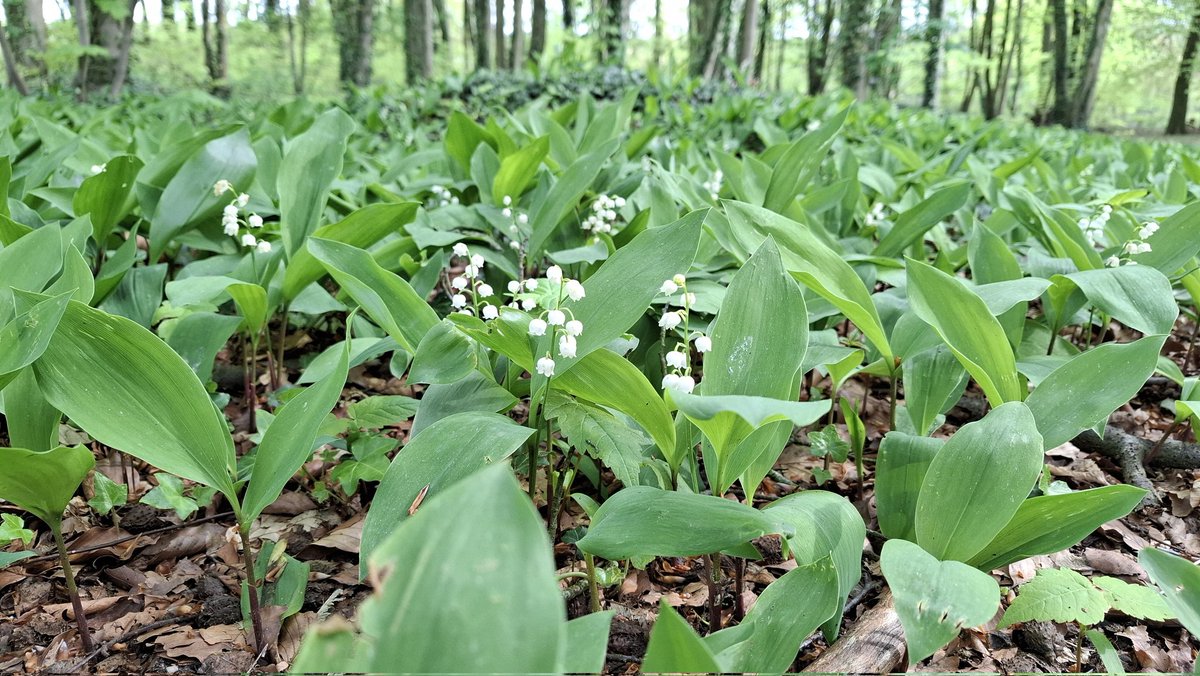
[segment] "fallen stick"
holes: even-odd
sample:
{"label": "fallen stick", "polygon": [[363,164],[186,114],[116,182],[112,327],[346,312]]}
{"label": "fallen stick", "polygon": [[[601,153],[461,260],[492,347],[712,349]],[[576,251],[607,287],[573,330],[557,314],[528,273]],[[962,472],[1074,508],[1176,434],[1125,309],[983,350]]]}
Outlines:
{"label": "fallen stick", "polygon": [[862,616],[854,625],[803,671],[807,673],[841,673],[882,674],[892,672],[903,660],[906,652],[903,632],[890,591],[885,589],[879,596],[879,602]]}

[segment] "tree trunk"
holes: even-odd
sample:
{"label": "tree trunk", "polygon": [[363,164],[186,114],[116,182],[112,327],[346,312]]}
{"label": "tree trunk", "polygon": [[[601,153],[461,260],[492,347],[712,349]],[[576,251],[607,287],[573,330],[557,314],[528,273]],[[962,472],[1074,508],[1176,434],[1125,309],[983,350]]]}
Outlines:
{"label": "tree trunk", "polygon": [[777,39],[776,65],[774,89],[777,91],[782,91],[782,77],[785,65],[786,50],[787,44],[787,22],[789,11],[789,4],[788,0],[783,0],[779,15],[779,32]]}
{"label": "tree trunk", "polygon": [[498,69],[503,69],[507,66],[506,59],[508,53],[506,47],[506,37],[505,0],[495,0],[494,13],[494,35],[495,67]]}
{"label": "tree trunk", "polygon": [[868,85],[871,91],[885,98],[892,98],[898,83],[898,73],[890,57],[899,35],[901,11],[901,0],[891,0],[883,3],[877,21],[873,44],[867,56]]}
{"label": "tree trunk", "polygon": [[601,13],[596,17],[598,31],[600,39],[599,46],[599,61],[604,64],[623,64],[625,41],[629,31],[629,14],[628,0],[600,0]]}
{"label": "tree trunk", "polygon": [[[7,32],[7,30],[0,30],[0,46],[9,83],[22,97],[28,95],[28,89],[17,67],[15,56],[11,47]],[[7,29],[6,25],[3,29]]]}
{"label": "tree trunk", "polygon": [[562,0],[562,10],[563,28],[568,33],[573,32],[575,25],[574,0]]}
{"label": "tree trunk", "polygon": [[449,14],[445,0],[432,0],[432,6],[434,22],[437,30],[438,41],[448,46],[450,42]]}
{"label": "tree trunk", "polygon": [[280,24],[279,20],[280,14],[279,0],[265,0],[263,18],[269,29],[273,31],[277,30]]}
{"label": "tree trunk", "polygon": [[1054,100],[1053,108],[1050,118],[1051,122],[1065,125],[1069,120],[1070,104],[1068,90],[1068,83],[1070,75],[1068,60],[1069,39],[1066,0],[1050,0],[1052,13],[1053,34],[1054,38],[1053,49],[1053,66]]}
{"label": "tree trunk", "polygon": [[867,94],[866,57],[867,34],[870,25],[868,0],[843,0],[843,13],[839,38],[839,50],[842,70],[841,77],[843,86],[852,91],[859,100],[864,100]]}
{"label": "tree trunk", "polygon": [[43,4],[42,0],[26,0],[26,13],[28,17],[32,31],[34,49],[38,51],[44,51],[47,43],[47,27],[45,21]]}
{"label": "tree trunk", "polygon": [[405,11],[405,64],[406,80],[410,85],[429,78],[432,74],[433,48],[433,29],[431,0],[406,0],[404,5]]}
{"label": "tree trunk", "polygon": [[[372,73],[372,57],[374,38],[374,0],[332,0],[334,29],[339,51],[339,80],[346,86],[364,87],[370,84]],[[424,9],[427,23],[432,19],[428,0],[418,0],[414,3]],[[423,38],[425,44],[431,46],[432,38],[432,26],[430,22]],[[411,66],[407,63],[411,48],[406,34],[406,73]],[[406,3],[406,16],[408,11],[408,3]]]}
{"label": "tree trunk", "polygon": [[5,32],[15,64],[29,64],[31,53],[35,47],[34,40],[34,32],[30,20],[26,0],[4,0],[3,5],[6,21]]}
{"label": "tree trunk", "polygon": [[834,0],[825,0],[824,13],[820,11],[819,0],[813,0],[812,10],[810,14],[810,25],[818,26],[815,34],[810,36],[808,41],[807,76],[808,92],[811,97],[823,93],[827,80],[829,56],[833,22],[835,17],[835,9]]}
{"label": "tree trunk", "polygon": [[484,70],[491,67],[490,39],[491,27],[491,8],[489,0],[473,0],[475,22],[474,23],[474,34],[475,66],[476,70]]}
{"label": "tree trunk", "polygon": [[753,75],[752,69],[755,59],[756,44],[758,34],[759,12],[759,0],[745,0],[739,35],[737,57],[737,67],[749,80]]}
{"label": "tree trunk", "polygon": [[[123,22],[121,39],[116,58],[115,70],[110,89],[110,97],[115,99],[121,95],[128,75],[129,59],[133,40],[134,26],[134,20],[133,11],[140,0],[130,0],[129,10]],[[224,0],[218,0],[219,8],[223,5]],[[222,51],[225,45],[222,43]]]}
{"label": "tree trunk", "polygon": [[651,62],[654,67],[661,67],[663,55],[665,50],[665,24],[663,16],[663,5],[662,0],[655,0],[654,11],[654,32],[652,46],[652,55]]}
{"label": "tree trunk", "polygon": [[944,0],[929,0],[929,9],[926,27],[926,41],[928,45],[925,67],[922,106],[929,108],[935,108],[938,104],[939,87],[942,74],[942,41],[944,14]]}
{"label": "tree trunk", "polygon": [[508,57],[508,64],[514,70],[520,70],[524,56],[524,41],[523,22],[522,18],[523,12],[523,0],[513,0],[513,19],[512,32],[510,47],[510,53]]}
{"label": "tree trunk", "polygon": [[760,23],[757,39],[757,52],[755,56],[752,76],[755,81],[761,83],[764,79],[767,53],[770,40],[771,12],[769,0],[762,0],[760,10]]}
{"label": "tree trunk", "polygon": [[547,11],[546,0],[533,0],[532,9],[532,18],[529,55],[531,60],[536,64],[545,48]]}
{"label": "tree trunk", "polygon": [[77,19],[81,18],[82,22],[77,23],[81,45],[91,45],[105,49],[105,55],[92,55],[81,57],[78,83],[81,95],[84,99],[93,90],[101,88],[110,88],[119,77],[123,79],[126,75],[120,71],[128,65],[118,63],[125,35],[125,18],[132,20],[132,5],[124,7],[126,16],[118,18],[104,10],[96,0],[76,0]]}
{"label": "tree trunk", "polygon": [[1113,0],[1099,0],[1091,25],[1092,31],[1088,41],[1083,64],[1073,98],[1073,106],[1070,126],[1077,128],[1087,128],[1094,105],[1100,67],[1113,7]]}
{"label": "tree trunk", "polygon": [[1014,58],[1009,61],[1015,63],[1016,78],[1012,78],[1013,85],[1011,94],[1008,98],[1010,115],[1015,115],[1019,101],[1020,87],[1023,77],[1023,14],[1024,0],[1018,0],[1014,32],[1013,48]]}
{"label": "tree trunk", "polygon": [[1177,77],[1175,83],[1172,104],[1166,129],[1166,134],[1183,134],[1187,132],[1187,126],[1186,121],[1190,89],[1190,85],[1197,48],[1200,44],[1200,0],[1197,0],[1194,14],[1184,47]]}

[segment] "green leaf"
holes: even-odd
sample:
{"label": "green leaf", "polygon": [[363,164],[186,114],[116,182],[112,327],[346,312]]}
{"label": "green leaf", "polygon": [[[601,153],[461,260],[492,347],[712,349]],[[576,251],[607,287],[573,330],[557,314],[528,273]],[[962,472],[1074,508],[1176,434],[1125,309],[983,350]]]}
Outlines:
{"label": "green leaf", "polygon": [[951,350],[946,345],[938,345],[909,357],[903,361],[904,402],[917,432],[922,435],[930,434],[938,416],[951,408],[959,401],[967,384],[967,373]]}
{"label": "green leaf", "polygon": [[[0,329],[0,391],[16,378],[20,371],[34,362],[45,352],[64,313],[70,298],[69,292],[51,298],[31,295],[27,297],[35,302],[28,309],[18,314]],[[19,297],[22,292],[14,291]]]}
{"label": "green leaf", "polygon": [[88,503],[99,515],[107,515],[114,507],[126,505],[128,498],[128,487],[122,483],[117,483],[108,478],[103,472],[94,472],[93,480],[94,497]]}
{"label": "green leaf", "polygon": [[245,283],[235,283],[228,286],[226,290],[233,300],[239,312],[244,318],[242,328],[252,336],[257,336],[262,330],[269,318],[269,311],[266,289],[257,284]]}
{"label": "green leaf", "polygon": [[314,444],[320,427],[329,412],[339,401],[348,374],[349,343],[347,343],[337,367],[320,381],[287,401],[275,414],[273,422],[263,435],[256,452],[254,466],[242,504],[242,520],[253,521],[267,507],[278,498],[287,482],[305,462],[311,458]]}
{"label": "green leaf", "polygon": [[167,184],[158,201],[148,234],[150,242],[150,261],[156,261],[174,238],[191,228],[208,221],[218,226],[221,209],[231,201],[231,195],[215,196],[212,188],[218,180],[228,180],[239,190],[246,190],[253,180],[257,161],[247,130],[243,128],[235,132],[208,142],[187,159]]}
{"label": "green leaf", "polygon": [[876,468],[876,501],[880,531],[888,537],[912,541],[916,539],[915,521],[918,498],[929,466],[945,444],[945,439],[914,436],[893,431],[886,434],[880,445]]}
{"label": "green leaf", "polygon": [[[415,218],[419,204],[414,202],[372,204],[354,211],[338,222],[320,227],[311,233],[311,237],[338,242],[366,250],[388,235],[399,231]],[[304,247],[292,253],[284,275],[282,290],[284,298],[290,301],[295,298],[312,283],[318,281],[326,272],[318,260]]]}
{"label": "green leaf", "polygon": [[971,184],[967,182],[953,184],[938,190],[921,202],[900,214],[896,219],[891,229],[880,241],[872,255],[883,257],[894,257],[916,242],[931,228],[964,205],[971,192]]}
{"label": "green leaf", "polygon": [[9,552],[4,551],[0,551],[0,570],[18,561],[35,556],[37,552],[33,551]]}
{"label": "green leaf", "polygon": [[170,473],[216,488],[227,496],[234,496],[235,453],[223,419],[192,370],[173,350],[146,329],[130,321],[71,300],[46,351],[34,366],[38,383],[48,401],[99,442],[128,453]]}
{"label": "green leaf", "polygon": [[347,406],[347,415],[354,426],[363,429],[378,429],[405,421],[412,417],[417,410],[420,402],[409,397],[397,395],[372,395]]}
{"label": "green leaf", "polygon": [[504,157],[493,181],[493,200],[495,204],[500,205],[506,195],[515,201],[519,199],[526,187],[534,178],[538,168],[549,152],[550,140],[549,136],[542,136],[523,148]]}
{"label": "green leaf", "polygon": [[602,169],[620,146],[619,139],[610,139],[597,149],[582,156],[568,167],[558,178],[545,196],[530,214],[531,233],[528,245],[529,256],[533,258],[540,256],[548,240],[553,234],[557,225],[565,216],[577,207],[579,200],[596,179]]}
{"label": "green leaf", "polygon": [[341,173],[348,138],[357,126],[347,114],[338,108],[332,108],[317,118],[304,133],[290,140],[287,144],[276,182],[279,198],[282,240],[289,258],[302,248],[304,242],[320,224],[331,184]]}
{"label": "green leaf", "polygon": [[411,354],[415,354],[417,347],[426,333],[440,321],[437,314],[402,278],[382,268],[365,250],[330,240],[308,238],[307,248],[329,272],[339,284],[362,308],[378,324],[402,347]]}
{"label": "green leaf", "polygon": [[37,451],[46,451],[58,445],[59,424],[61,420],[61,413],[47,402],[38,385],[33,369],[27,368],[22,370],[4,391],[4,414],[10,443],[16,447]]}
{"label": "green leaf", "polygon": [[[892,362],[892,351],[874,303],[862,280],[840,254],[832,249],[806,226],[761,208],[738,202],[726,201],[725,205],[732,227],[752,229],[761,237],[772,236],[779,245],[784,266],[799,282],[810,288],[835,306],[857,326],[888,362]],[[753,245],[758,246],[761,242],[755,241]]]}
{"label": "green leaf", "polygon": [[1054,553],[1075,545],[1103,524],[1126,515],[1140,502],[1146,492],[1142,489],[1126,485],[1116,485],[1062,494],[1038,496],[1024,500],[1013,517],[989,543],[968,561],[972,565],[983,570],[993,570],[1032,556]]}
{"label": "green leaf", "polygon": [[571,398],[551,393],[546,410],[546,418],[556,420],[560,431],[573,446],[604,463],[625,486],[637,485],[641,466],[644,459],[642,449],[650,442],[640,432],[629,427],[615,416],[605,410],[583,404]]}
{"label": "green leaf", "polygon": [[1200,251],[1200,203],[1191,203],[1160,222],[1160,229],[1151,239],[1152,251],[1137,256],[1136,261],[1142,266],[1151,266],[1168,275],[1173,274]]}
{"label": "green leaf", "polygon": [[895,599],[896,610],[904,630],[910,661],[916,663],[928,657],[952,640],[962,629],[981,625],[991,620],[1000,604],[1000,588],[991,576],[964,564],[954,561],[939,561],[920,547],[905,540],[893,539],[885,542],[880,559],[881,568]]}
{"label": "green leaf", "polygon": [[73,210],[76,217],[90,215],[93,228],[93,238],[102,246],[113,229],[132,206],[130,199],[137,175],[144,164],[137,157],[130,155],[122,155],[109,160],[104,166],[104,172],[85,178],[73,197]]}
{"label": "green leaf", "polygon": [[918,545],[941,560],[967,561],[982,550],[1012,518],[1035,484],[1042,469],[1043,454],[1042,442],[1029,409],[1022,402],[1012,402],[991,410],[982,420],[965,425],[949,440],[933,459],[925,476],[917,502],[915,528]]}
{"label": "green leaf", "polygon": [[1100,630],[1087,630],[1084,635],[1089,639],[1101,660],[1104,668],[1108,673],[1122,675],[1126,674],[1123,664],[1120,659],[1119,653],[1105,635]]}
{"label": "green leaf", "polygon": [[[560,648],[566,637],[565,609],[555,577],[553,553],[542,522],[505,463],[498,463],[430,498],[422,509],[370,554],[371,576],[384,579],[377,595],[364,604],[359,614],[364,635],[373,638],[373,655],[366,671],[398,673],[550,673],[558,671]],[[470,575],[462,575],[461,562],[474,561]]]}
{"label": "green leaf", "polygon": [[433,423],[455,413],[470,412],[495,413],[506,410],[518,402],[516,397],[488,377],[477,371],[474,371],[465,378],[454,383],[443,385],[432,385],[424,391],[409,434],[414,436]]}
{"label": "green leaf", "polygon": [[[829,558],[799,565],[768,586],[739,625],[709,635],[704,640],[726,673],[781,674],[788,671],[805,639],[821,624],[832,617],[840,617],[843,600],[838,593],[838,574]],[[726,647],[718,648],[727,642],[732,642]]]}
{"label": "green leaf", "polygon": [[[392,461],[378,487],[364,526],[361,544],[361,559],[365,561],[400,526],[411,517],[410,511],[434,497],[447,492],[460,481],[490,465],[499,464],[520,448],[533,433],[532,429],[517,424],[507,417],[489,413],[466,412],[448,416],[428,426],[410,440]],[[423,491],[425,496],[418,505],[417,498]]]}
{"label": "green leaf", "polygon": [[837,134],[845,122],[851,107],[847,106],[824,122],[819,128],[803,136],[791,145],[787,149],[775,164],[763,200],[763,207],[778,213],[784,213],[796,197],[804,192],[817,171]]}
{"label": "green leaf", "polygon": [[908,296],[914,312],[934,329],[980,386],[994,407],[1006,402],[1019,401],[1024,398],[1012,350],[1002,327],[981,299],[958,280],[924,263],[907,258]]}
{"label": "green leaf", "polygon": [[20,540],[26,547],[31,543],[36,534],[31,530],[25,528],[24,520],[20,517],[14,514],[5,513],[0,515],[0,546],[5,546],[12,542]]}
{"label": "green leaf", "polygon": [[1167,605],[1163,597],[1156,589],[1138,584],[1130,584],[1116,578],[1105,576],[1097,576],[1090,579],[1092,584],[1107,594],[1111,608],[1133,618],[1160,622],[1173,617],[1171,610]]}
{"label": "green leaf", "polygon": [[582,551],[611,560],[620,560],[659,556],[695,556],[714,553],[741,545],[761,536],[775,533],[791,535],[793,529],[774,516],[739,503],[708,495],[673,492],[645,486],[635,486],[623,489],[604,502],[592,521],[587,533],[577,544]]}
{"label": "green leaf", "polygon": [[562,672],[577,674],[600,674],[604,669],[607,653],[610,629],[615,610],[592,612],[569,621],[566,625],[566,635],[559,666]]}
{"label": "green leaf", "polygon": [[1078,286],[1090,302],[1098,309],[1130,327],[1147,335],[1169,334],[1172,330],[1179,311],[1171,290],[1171,283],[1164,274],[1149,266],[1139,265],[1124,265],[1116,268],[1106,268],[1073,273],[1064,276]]}
{"label": "green leaf", "polygon": [[60,272],[64,257],[62,230],[55,227],[42,227],[0,250],[0,320],[7,320],[12,316],[10,288],[40,293],[54,276]]}
{"label": "green leaf", "polygon": [[167,322],[160,326],[160,333],[166,336],[166,342],[190,366],[202,383],[206,383],[211,379],[214,361],[220,350],[224,348],[229,339],[242,321],[239,317],[206,312],[193,312],[171,322],[169,335],[165,329]]}
{"label": "green leaf", "polygon": [[836,571],[837,605],[823,627],[827,641],[835,640],[840,627],[843,605],[860,579],[863,546],[866,536],[866,526],[860,514],[848,500],[833,493],[817,490],[805,490],[776,500],[762,511],[793,525],[795,533],[787,539],[787,549],[800,565],[816,564],[829,556]]}
{"label": "green leaf", "polygon": [[417,347],[410,370],[408,381],[416,383],[449,384],[460,380],[479,367],[479,356],[472,341],[451,322],[447,320],[443,320],[428,331],[421,340]]}
{"label": "green leaf", "polygon": [[1033,414],[1046,449],[1054,448],[1070,440],[1083,431],[1107,419],[1111,413],[1134,397],[1155,370],[1165,336],[1148,336],[1127,344],[1107,343],[1077,355],[1050,373],[1027,398],[1026,403]]}
{"label": "green leaf", "polygon": [[835,462],[844,462],[850,453],[850,444],[842,439],[835,425],[828,425],[821,430],[809,433],[810,453],[816,457],[823,457],[828,456]]}
{"label": "green leaf", "polygon": [[197,501],[184,494],[184,485],[179,478],[167,473],[160,472],[153,475],[158,485],[143,496],[139,502],[162,510],[173,510],[181,520],[186,520],[200,508]]}
{"label": "green leaf", "polygon": [[1036,621],[1049,621],[1063,623],[1077,622],[1084,625],[1094,625],[1101,621],[1110,607],[1108,599],[1104,593],[1092,585],[1084,576],[1070,569],[1043,568],[1039,570],[1033,579],[1022,586],[1016,599],[1005,612],[998,628],[1003,628],[1019,622]]}
{"label": "green leaf", "polygon": [[650,633],[649,641],[641,667],[641,671],[648,674],[669,673],[677,674],[692,673],[719,673],[724,671],[705,643],[679,614],[667,604],[665,599],[660,603],[658,617]]}
{"label": "green leaf", "polygon": [[1143,548],[1138,555],[1139,562],[1152,580],[1164,594],[1166,604],[1178,618],[1180,623],[1192,634],[1200,633],[1200,567],[1187,560],[1153,548]]}

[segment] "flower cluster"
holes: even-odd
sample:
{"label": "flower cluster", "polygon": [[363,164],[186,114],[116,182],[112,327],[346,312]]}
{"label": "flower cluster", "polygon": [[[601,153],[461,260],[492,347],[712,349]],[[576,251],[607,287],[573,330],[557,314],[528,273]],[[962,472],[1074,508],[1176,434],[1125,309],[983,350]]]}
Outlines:
{"label": "flower cluster", "polygon": [[[565,307],[561,304],[568,298],[573,301],[582,300],[586,295],[584,287],[578,280],[564,278],[562,269],[555,264],[546,270],[546,279],[552,290],[557,289],[555,305],[530,321],[527,332],[532,336],[544,336],[549,331],[552,338],[551,349],[536,362],[536,372],[548,378],[554,375],[556,365],[553,339],[557,339],[557,354],[563,358],[575,358],[577,354],[577,338],[583,334],[584,324],[575,318],[569,307]],[[527,280],[535,282],[532,288],[536,288],[536,280]]]}
{"label": "flower cluster", "polygon": [[659,290],[661,294],[670,297],[679,292],[683,309],[667,311],[659,320],[659,326],[662,330],[664,343],[668,332],[672,332],[681,327],[684,340],[677,340],[672,350],[666,353],[664,360],[667,371],[662,380],[662,388],[691,394],[697,384],[691,374],[691,360],[687,342],[691,342],[696,352],[702,354],[709,352],[712,348],[712,339],[702,333],[694,333],[689,336],[687,325],[690,310],[695,301],[695,295],[687,291],[685,277],[681,274],[663,282]]}
{"label": "flower cluster", "polygon": [[715,201],[719,199],[719,194],[723,181],[723,173],[720,169],[714,170],[714,172],[710,180],[703,183],[703,187],[710,193],[711,200]]}
{"label": "flower cluster", "polygon": [[466,260],[463,274],[455,277],[449,282],[452,290],[451,305],[458,313],[469,315],[477,315],[486,320],[496,319],[499,315],[499,307],[484,300],[496,296],[493,288],[482,280],[482,271],[485,266],[485,260],[480,254],[472,254],[464,243],[460,242],[453,245],[453,255]]}
{"label": "flower cluster", "polygon": [[97,175],[106,172],[106,163],[91,165],[91,175]]}
{"label": "flower cluster", "polygon": [[[234,199],[223,208],[222,222],[223,230],[226,235],[238,240],[242,246],[249,247],[260,253],[269,253],[273,247],[270,242],[255,236],[252,231],[261,229],[263,225],[262,217],[254,213],[247,213],[246,218],[242,220],[242,211],[247,205],[250,199],[248,193],[238,193],[230,182],[224,178],[216,182],[213,187],[213,192],[215,196],[219,197],[227,193],[235,193]],[[243,232],[243,226],[249,230]]]}
{"label": "flower cluster", "polygon": [[460,203],[459,198],[451,193],[450,189],[439,184],[435,184],[430,188],[433,198],[431,202],[431,206],[435,204],[442,207],[450,205],[456,205]]}
{"label": "flower cluster", "polygon": [[1078,224],[1090,244],[1096,246],[1098,242],[1098,237],[1102,235],[1105,227],[1112,213],[1112,207],[1105,203],[1101,208],[1099,213],[1089,217],[1080,218]]}
{"label": "flower cluster", "polygon": [[606,194],[600,194],[592,204],[592,214],[582,222],[582,228],[586,231],[596,234],[610,234],[615,231],[614,227],[620,217],[617,211],[625,206],[625,199],[620,196],[611,197]]}
{"label": "flower cluster", "polygon": [[865,220],[865,225],[869,227],[878,227],[885,219],[885,205],[881,202],[875,202],[871,209],[866,215]]}
{"label": "flower cluster", "polygon": [[528,214],[513,207],[514,201],[511,196],[507,195],[503,197],[503,208],[501,212],[502,216],[509,221],[508,231],[509,243],[509,247],[515,251],[520,251],[522,247],[521,241],[523,228],[528,225]]}
{"label": "flower cluster", "polygon": [[1109,256],[1104,263],[1108,267],[1117,267],[1123,264],[1130,265],[1137,265],[1136,261],[1124,257],[1151,252],[1152,248],[1147,240],[1157,232],[1160,226],[1156,221],[1145,221],[1139,228],[1136,239],[1131,239],[1125,242],[1121,250],[1121,254]]}

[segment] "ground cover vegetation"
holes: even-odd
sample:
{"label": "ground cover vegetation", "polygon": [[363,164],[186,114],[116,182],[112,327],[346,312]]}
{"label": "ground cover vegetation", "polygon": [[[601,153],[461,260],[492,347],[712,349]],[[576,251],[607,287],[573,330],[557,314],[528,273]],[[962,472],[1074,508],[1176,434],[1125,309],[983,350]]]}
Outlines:
{"label": "ground cover vegetation", "polygon": [[9,190],[0,212],[0,512],[0,665],[9,670],[536,672],[887,670],[901,663],[938,670],[1191,670],[1200,604],[1197,465],[1200,162],[1190,147],[913,110],[841,96],[802,99],[715,85],[678,86],[596,78],[544,82],[537,93],[504,78],[477,95],[443,97],[443,87],[357,95],[342,109],[298,101],[242,114],[177,98],[133,100],[101,110],[62,100],[7,101],[0,172]]}

